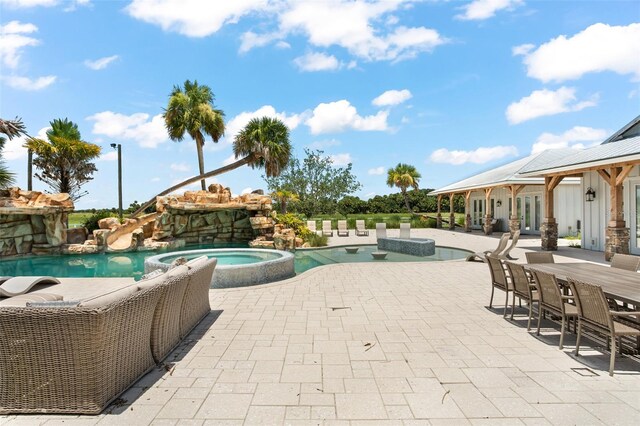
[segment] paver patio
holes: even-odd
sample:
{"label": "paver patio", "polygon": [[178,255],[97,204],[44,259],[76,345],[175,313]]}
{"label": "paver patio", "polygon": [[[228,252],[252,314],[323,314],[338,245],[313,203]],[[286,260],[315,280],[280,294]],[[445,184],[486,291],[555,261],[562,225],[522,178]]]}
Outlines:
{"label": "paver patio", "polygon": [[[547,322],[540,337],[526,331],[525,308],[513,323],[502,318],[503,293],[496,294],[493,311],[487,308],[490,291],[488,267],[484,263],[456,262],[336,264],[318,268],[283,282],[248,288],[210,291],[213,311],[166,361],[166,365],[149,373],[100,416],[0,416],[0,424],[293,424],[388,424],[423,425],[458,424],[638,424],[640,420],[640,363],[626,357],[617,360],[615,377],[607,376],[608,355],[587,339],[578,361],[572,355],[574,335],[567,335],[564,351],[558,350],[558,327]],[[498,239],[441,230],[412,230],[412,236],[434,237],[438,244],[478,250],[493,248]],[[601,259],[602,254],[562,247],[558,254],[579,258]],[[372,237],[332,238],[333,244],[373,241]],[[523,249],[517,248],[513,254],[524,262]],[[528,247],[526,238],[518,246]]]}

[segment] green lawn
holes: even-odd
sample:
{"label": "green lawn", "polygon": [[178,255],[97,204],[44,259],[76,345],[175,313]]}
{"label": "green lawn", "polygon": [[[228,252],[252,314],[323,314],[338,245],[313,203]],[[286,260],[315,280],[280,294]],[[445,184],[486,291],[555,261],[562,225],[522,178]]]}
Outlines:
{"label": "green lawn", "polygon": [[91,213],[87,212],[73,212],[69,214],[68,218],[69,226],[70,228],[77,227],[81,226],[86,219],[90,216],[91,216]]}
{"label": "green lawn", "polygon": [[[420,213],[416,216],[412,216],[407,213],[378,213],[374,214],[351,214],[347,216],[348,228],[355,228],[355,220],[360,219],[365,219],[366,228],[371,229],[375,229],[376,223],[383,222],[387,223],[387,228],[399,228],[401,222],[410,222],[413,228],[418,228],[435,227],[435,221],[436,213]],[[337,220],[344,220],[345,216],[337,215],[315,215],[308,220],[316,220],[316,229],[321,229],[321,220],[332,220],[332,228],[337,228]],[[464,213],[455,213],[457,223],[464,218]],[[444,221],[448,221],[449,216],[449,212],[443,212],[442,217]],[[431,221],[423,219],[424,215],[435,219]]]}

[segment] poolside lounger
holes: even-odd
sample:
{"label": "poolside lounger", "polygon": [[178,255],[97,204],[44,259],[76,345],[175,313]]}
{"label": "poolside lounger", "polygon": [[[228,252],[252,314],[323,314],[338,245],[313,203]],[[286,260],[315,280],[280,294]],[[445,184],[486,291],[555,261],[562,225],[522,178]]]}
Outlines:
{"label": "poolside lounger", "polygon": [[356,228],[355,233],[356,231],[356,236],[368,236],[370,232],[366,229],[365,222],[364,220],[356,220]]}
{"label": "poolside lounger", "polygon": [[323,220],[322,223],[322,235],[331,236],[333,236],[333,231],[331,228],[331,221],[329,220]]}
{"label": "poolside lounger", "polygon": [[13,277],[9,276],[0,276],[0,284],[1,284],[11,278]]}
{"label": "poolside lounger", "polygon": [[499,241],[497,248],[493,251],[489,250],[482,252],[477,252],[471,255],[466,258],[467,261],[479,261],[486,262],[486,256],[490,255],[498,257],[503,251],[507,245],[510,237],[510,233],[503,233]]}
{"label": "poolside lounger", "polygon": [[316,221],[314,220],[308,220],[306,223],[307,228],[312,232],[315,234],[316,232],[317,234],[316,225]]}
{"label": "poolside lounger", "polygon": [[400,229],[399,238],[402,239],[410,239],[410,223],[400,223]]}
{"label": "poolside lounger", "polygon": [[381,238],[385,238],[387,237],[386,228],[386,223],[376,223],[376,237],[377,239]]}
{"label": "poolside lounger", "polygon": [[520,231],[521,230],[516,230],[511,238],[511,243],[508,248],[498,255],[498,257],[504,260],[504,259],[513,260],[517,260],[517,258],[513,258],[510,254],[511,250],[515,247],[519,239]]}
{"label": "poolside lounger", "polygon": [[347,221],[345,220],[338,220],[338,226],[337,235],[340,236],[349,236],[349,231],[347,228]]}
{"label": "poolside lounger", "polygon": [[37,284],[58,284],[61,282],[57,279],[49,276],[23,276],[19,277],[15,277],[5,280],[0,286],[0,297],[12,297],[26,293]]}

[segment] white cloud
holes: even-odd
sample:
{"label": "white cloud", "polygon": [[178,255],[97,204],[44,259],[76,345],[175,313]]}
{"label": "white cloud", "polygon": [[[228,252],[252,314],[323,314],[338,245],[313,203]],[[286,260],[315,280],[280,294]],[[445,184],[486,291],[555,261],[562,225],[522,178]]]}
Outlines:
{"label": "white cloud", "polygon": [[206,2],[199,0],[134,0],[124,9],[128,14],[137,19],[159,26],[165,31],[176,32],[191,37],[204,37],[215,33],[225,24],[236,23],[244,16],[251,13],[267,10],[270,6],[268,0],[246,0]]}
{"label": "white cloud", "polygon": [[243,112],[237,115],[226,123],[225,128],[225,134],[224,143],[218,147],[212,146],[211,148],[215,150],[223,149],[221,148],[232,143],[236,136],[246,125],[251,119],[265,117],[277,118],[280,120],[291,130],[295,129],[300,124],[303,119],[303,114],[293,114],[289,115],[285,112],[277,112],[273,106],[269,105],[265,105],[254,111],[250,112]]}
{"label": "white cloud", "polygon": [[475,0],[462,7],[463,13],[455,16],[457,19],[466,20],[484,20],[493,17],[496,13],[498,11],[505,9],[510,10],[522,4],[523,0]]}
{"label": "white cloud", "polygon": [[329,156],[334,166],[345,166],[352,162],[351,154],[347,153],[339,153],[341,154],[337,154],[331,155]]}
{"label": "white cloud", "polygon": [[252,192],[254,190],[250,187],[248,187],[244,188],[241,192],[241,195],[248,194]]}
{"label": "white cloud", "polygon": [[535,48],[535,44],[525,44],[517,46],[516,46],[512,48],[512,55],[514,56],[527,55]]}
{"label": "white cloud", "polygon": [[22,23],[19,21],[11,21],[6,24],[0,26],[0,61],[7,67],[11,69],[17,68],[19,64],[23,49],[29,46],[35,46],[41,44],[38,39],[24,35],[36,32],[38,29],[34,24],[26,23]]}
{"label": "white cloud", "polygon": [[517,156],[518,152],[516,146],[497,146],[493,147],[481,147],[471,151],[455,150],[451,151],[445,148],[442,148],[435,151],[429,157],[432,162],[456,165],[460,165],[468,163],[481,164],[511,156]]}
{"label": "white cloud", "polygon": [[159,177],[154,177],[150,179],[150,182],[158,182],[162,179]]}
{"label": "white cloud", "polygon": [[55,6],[61,3],[66,3],[70,5],[64,9],[66,11],[75,10],[75,7],[79,5],[86,5],[90,4],[90,0],[63,0],[65,1],[57,0],[1,0],[0,3],[7,6],[7,7],[16,9],[23,8],[28,8],[40,6],[44,7],[48,7]]}
{"label": "white cloud", "polygon": [[171,170],[179,172],[188,172],[192,169],[191,168],[188,164],[184,163],[173,163],[169,166]]}
{"label": "white cloud", "polygon": [[225,166],[229,165],[233,163],[237,160],[234,154],[232,153],[230,156],[223,160],[223,166]]}
{"label": "white cloud", "polygon": [[305,121],[306,124],[314,135],[323,133],[340,132],[347,130],[370,131],[383,131],[388,129],[387,121],[388,115],[388,111],[380,111],[375,115],[367,116],[363,117],[358,114],[356,108],[346,100],[319,104],[313,111],[312,116]]}
{"label": "white cloud", "polygon": [[104,111],[88,117],[86,119],[95,122],[92,129],[92,133],[98,135],[104,135],[111,138],[122,139],[128,139],[136,141],[139,146],[146,148],[155,148],[160,144],[167,142],[169,139],[165,126],[164,120],[161,114],[154,116],[150,119],[149,114],[143,113],[135,113],[129,116],[122,114],[109,111]]}
{"label": "white cloud", "polygon": [[41,90],[49,86],[55,82],[57,78],[56,76],[48,76],[40,77],[33,79],[27,77],[19,76],[3,76],[2,80],[6,82],[7,85],[15,89],[19,90],[32,91],[36,91]]}
{"label": "white cloud", "polygon": [[118,157],[117,153],[118,152],[114,150],[112,151],[108,151],[105,153],[101,154],[97,161],[116,161]]}
{"label": "white cloud", "polygon": [[506,112],[506,116],[510,124],[516,124],[542,116],[554,115],[559,113],[577,111],[597,105],[597,94],[588,100],[578,101],[575,94],[575,88],[563,87],[555,91],[546,89],[533,91],[529,96],[524,97],[518,101],[510,104],[507,108]]}
{"label": "white cloud", "polygon": [[368,174],[371,175],[382,175],[384,174],[386,170],[385,167],[381,166],[380,167],[372,168],[368,170]]}
{"label": "white cloud", "polygon": [[320,71],[335,70],[339,69],[342,65],[335,56],[322,53],[317,53],[311,52],[299,57],[295,58],[293,62],[301,71],[311,72]]}
{"label": "white cloud", "polygon": [[517,47],[513,50],[518,49],[524,57],[523,61],[527,68],[527,75],[544,82],[553,81],[558,82],[579,79],[585,74],[598,72],[609,71],[621,74],[631,74],[636,79],[640,79],[640,23],[634,23],[627,26],[613,26],[600,23],[590,26],[581,32],[568,38],[564,34],[541,45],[537,49]]}
{"label": "white cloud", "polygon": [[[16,160],[27,157],[27,149],[22,146],[26,143],[27,136],[21,136],[10,140],[7,138],[4,149],[2,153],[3,158],[9,161]],[[46,132],[50,129],[50,127],[46,127],[39,130],[35,138],[47,140]]]}
{"label": "white cloud", "polygon": [[290,44],[286,42],[281,40],[282,41],[278,41],[275,46],[280,49],[290,49],[291,47],[291,45]]}
{"label": "white cloud", "polygon": [[[276,33],[259,34],[249,31],[242,34],[241,39],[241,44],[239,50],[240,53],[245,53],[256,47],[262,47],[278,39],[280,36]],[[278,47],[282,48],[282,44]]]}
{"label": "white cloud", "polygon": [[111,63],[116,60],[119,59],[119,55],[111,55],[113,56],[104,57],[93,61],[89,60],[84,61],[85,66],[93,70],[101,70],[107,67]]}
{"label": "white cloud", "polygon": [[342,145],[340,141],[336,139],[331,139],[327,140],[315,141],[308,145],[308,148],[312,149],[323,150],[330,147]]}
{"label": "white cloud", "polygon": [[412,98],[412,95],[410,91],[406,89],[401,90],[390,90],[386,91],[377,97],[371,103],[376,106],[390,106],[397,105],[406,101],[407,100]]}
{"label": "white cloud", "polygon": [[609,133],[607,130],[581,126],[576,126],[560,134],[554,134],[546,132],[541,134],[533,145],[531,153],[535,154],[543,151],[549,149],[568,148],[581,149],[601,143],[606,138]]}

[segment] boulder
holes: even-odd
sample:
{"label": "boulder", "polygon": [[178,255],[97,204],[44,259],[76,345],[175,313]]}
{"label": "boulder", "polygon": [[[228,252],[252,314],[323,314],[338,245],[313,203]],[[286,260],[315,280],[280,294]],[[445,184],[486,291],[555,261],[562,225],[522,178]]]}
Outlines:
{"label": "boulder", "polygon": [[67,244],[83,244],[87,238],[88,232],[86,228],[82,227],[75,228],[71,228],[67,230]]}
{"label": "boulder", "polygon": [[116,227],[120,226],[120,222],[118,218],[114,217],[108,217],[98,220],[98,225],[100,229],[112,229]]}

